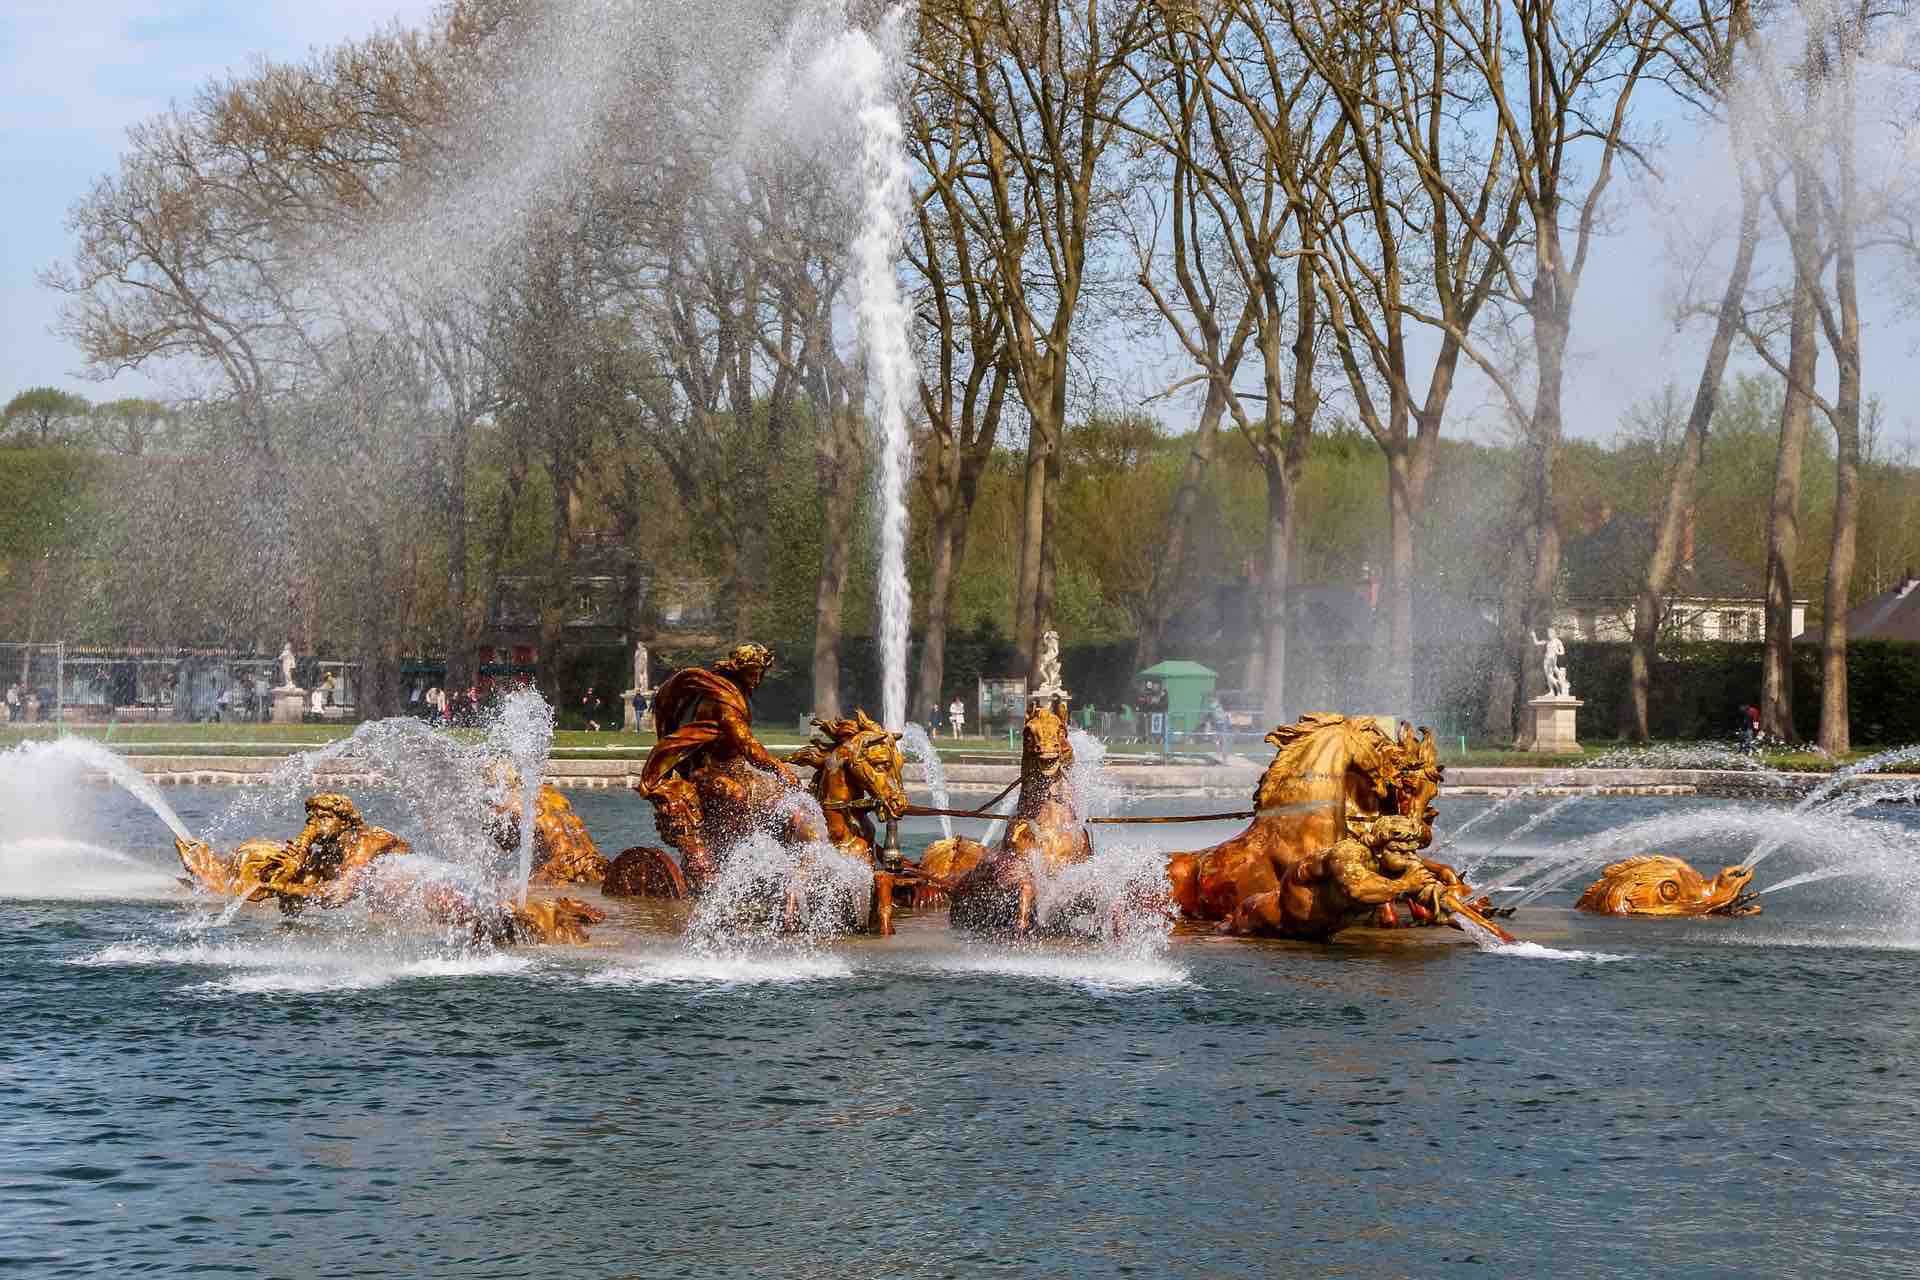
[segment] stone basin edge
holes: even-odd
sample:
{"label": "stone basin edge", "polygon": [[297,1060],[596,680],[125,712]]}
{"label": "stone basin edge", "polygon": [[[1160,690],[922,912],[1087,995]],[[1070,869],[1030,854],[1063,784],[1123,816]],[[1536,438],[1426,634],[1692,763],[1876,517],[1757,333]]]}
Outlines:
{"label": "stone basin edge", "polygon": [[[1736,770],[1619,768],[1574,769],[1513,766],[1448,766],[1442,796],[1502,796],[1533,787],[1544,795],[1685,795],[1792,800],[1833,777],[1822,773],[1761,774]],[[1110,773],[1126,792],[1141,796],[1230,798],[1248,802],[1264,768],[1244,763],[1220,765],[1109,762]],[[158,785],[245,785],[266,783],[288,756],[140,755],[123,757]],[[629,788],[638,776],[643,761],[636,759],[597,760],[550,758],[544,780],[563,789]],[[1017,764],[952,764],[946,767],[947,788],[951,796],[991,795],[1017,778]],[[319,762],[313,771],[317,782],[341,788],[379,786],[382,779],[349,756]],[[1849,787],[1913,776],[1908,775],[1860,774],[1846,780]],[[905,779],[923,791],[924,770],[909,764]]]}

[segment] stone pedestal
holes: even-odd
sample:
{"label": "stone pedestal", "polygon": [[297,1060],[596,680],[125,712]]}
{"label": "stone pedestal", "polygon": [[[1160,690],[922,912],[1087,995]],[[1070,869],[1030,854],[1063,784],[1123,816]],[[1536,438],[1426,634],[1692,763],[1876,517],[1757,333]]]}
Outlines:
{"label": "stone pedestal", "polygon": [[[651,732],[653,727],[652,690],[629,690],[622,693],[623,719],[623,726],[626,732]],[[646,693],[648,710],[636,720],[633,701],[636,692]]]}
{"label": "stone pedestal", "polygon": [[276,724],[301,724],[308,704],[308,696],[305,690],[294,688],[276,688],[271,691],[272,703],[270,721]]}
{"label": "stone pedestal", "polygon": [[1576,711],[1585,704],[1583,700],[1569,696],[1548,695],[1532,699],[1528,703],[1534,718],[1534,739],[1530,750],[1537,753],[1566,754],[1582,751],[1576,735]]}

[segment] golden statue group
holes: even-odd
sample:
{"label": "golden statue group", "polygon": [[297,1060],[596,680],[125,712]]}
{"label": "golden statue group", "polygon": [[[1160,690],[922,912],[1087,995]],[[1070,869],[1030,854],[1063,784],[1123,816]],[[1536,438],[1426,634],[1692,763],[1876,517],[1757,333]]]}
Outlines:
{"label": "golden statue group", "polygon": [[[794,923],[806,912],[807,873],[822,859],[843,859],[872,881],[865,901],[848,904],[844,927],[890,935],[896,908],[948,906],[953,927],[979,933],[1026,937],[1051,930],[1039,908],[1044,884],[1093,856],[1093,843],[1070,784],[1074,755],[1063,705],[1037,700],[1025,719],[1017,802],[992,846],[962,836],[938,840],[916,862],[902,857],[891,837],[909,810],[898,737],[862,713],[815,722],[815,737],[783,762],[753,734],[752,696],[775,660],[768,648],[744,643],[708,668],[681,669],[659,686],[653,707],[658,736],[634,789],[651,803],[665,849],[638,846],[606,860],[562,794],[546,784],[537,792],[531,886],[597,885],[605,897],[695,898],[710,891],[737,849],[757,838],[773,841],[792,857],[787,881],[768,887],[763,905],[777,922]],[[1430,731],[1385,733],[1373,718],[1314,713],[1266,735],[1277,752],[1256,787],[1252,822],[1242,833],[1208,849],[1171,854],[1160,885],[1124,900],[1125,911],[1211,924],[1223,933],[1323,941],[1352,926],[1394,928],[1469,922],[1479,931],[1509,941],[1488,898],[1476,895],[1452,867],[1420,856],[1431,841],[1442,774]],[[408,865],[406,840],[366,822],[344,794],[310,796],[305,827],[290,840],[249,839],[224,856],[203,842],[175,841],[190,884],[225,897],[276,901],[288,915],[361,901],[377,912],[406,901],[433,923],[483,942],[581,942],[606,913],[573,897],[539,896],[516,902],[425,876]],[[1612,864],[1576,905],[1592,912],[1669,915],[1752,914],[1751,871],[1735,866],[1708,882],[1680,859],[1650,855]],[[517,780],[509,779],[490,826],[502,853],[517,851],[522,818]],[[812,768],[812,786],[804,788],[794,768]]]}

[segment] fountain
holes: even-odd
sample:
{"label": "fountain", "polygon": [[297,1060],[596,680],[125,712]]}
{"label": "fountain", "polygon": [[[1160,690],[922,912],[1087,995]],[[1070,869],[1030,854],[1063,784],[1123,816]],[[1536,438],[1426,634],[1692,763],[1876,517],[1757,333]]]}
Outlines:
{"label": "fountain", "polygon": [[[925,727],[914,721],[908,724],[901,739],[901,745],[922,767],[924,781],[932,801],[932,807],[945,810],[949,805],[949,797],[946,785],[944,764]],[[944,813],[939,816],[943,837],[950,839],[953,835],[952,817]]]}
{"label": "fountain", "polygon": [[0,808],[9,810],[29,805],[32,792],[44,793],[56,784],[49,774],[98,773],[135,798],[155,814],[178,839],[192,839],[190,832],[161,794],[157,786],[126,759],[101,744],[78,738],[63,737],[45,741],[29,741],[0,754]]}

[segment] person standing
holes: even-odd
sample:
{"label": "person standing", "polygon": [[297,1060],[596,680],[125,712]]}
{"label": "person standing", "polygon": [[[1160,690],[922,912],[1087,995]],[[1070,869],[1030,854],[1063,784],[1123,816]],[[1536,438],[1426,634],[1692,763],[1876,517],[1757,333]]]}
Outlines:
{"label": "person standing", "polygon": [[954,740],[960,738],[963,734],[966,717],[966,708],[962,698],[957,695],[948,707],[948,716]]}

